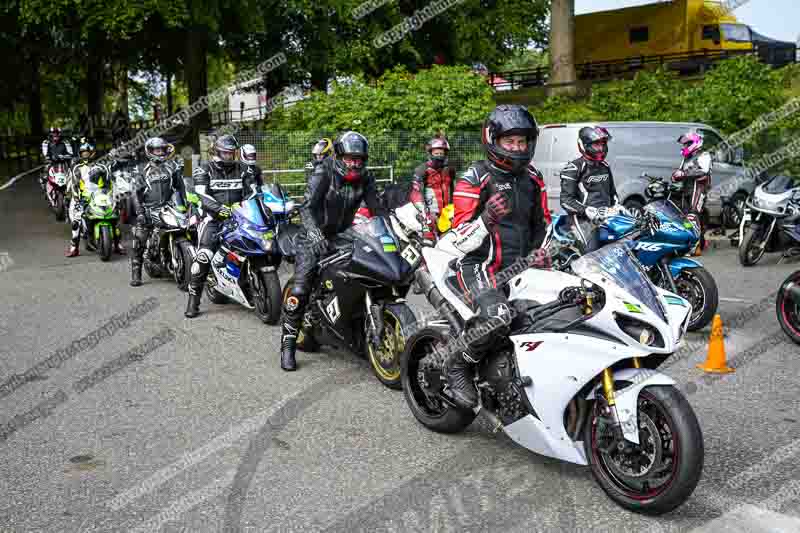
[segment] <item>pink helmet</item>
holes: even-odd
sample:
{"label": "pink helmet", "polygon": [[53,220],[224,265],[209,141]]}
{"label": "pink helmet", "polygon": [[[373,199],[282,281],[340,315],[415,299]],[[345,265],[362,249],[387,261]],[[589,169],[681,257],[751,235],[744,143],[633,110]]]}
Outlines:
{"label": "pink helmet", "polygon": [[689,132],[678,138],[677,142],[683,146],[681,153],[684,158],[689,157],[699,151],[703,144],[703,137],[694,132]]}

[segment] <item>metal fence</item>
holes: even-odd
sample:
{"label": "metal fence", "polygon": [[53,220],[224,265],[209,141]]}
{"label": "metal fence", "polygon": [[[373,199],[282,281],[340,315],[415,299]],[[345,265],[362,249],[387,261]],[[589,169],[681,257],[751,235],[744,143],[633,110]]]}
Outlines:
{"label": "metal fence", "polygon": [[[270,177],[281,184],[289,194],[296,197],[302,195],[305,187],[305,165],[312,159],[311,151],[315,143],[322,137],[336,138],[337,132],[273,131],[247,129],[233,132],[240,144],[252,144],[258,152],[258,163],[266,177]],[[370,145],[368,166],[372,171],[380,187],[388,183],[406,183],[411,180],[415,167],[427,161],[426,145],[433,135],[429,132],[392,131],[367,136]],[[445,133],[451,148],[449,155],[449,165],[459,173],[465,170],[472,162],[485,158],[478,131]],[[206,132],[200,138],[201,160],[209,158],[209,149],[215,137],[214,132]]]}

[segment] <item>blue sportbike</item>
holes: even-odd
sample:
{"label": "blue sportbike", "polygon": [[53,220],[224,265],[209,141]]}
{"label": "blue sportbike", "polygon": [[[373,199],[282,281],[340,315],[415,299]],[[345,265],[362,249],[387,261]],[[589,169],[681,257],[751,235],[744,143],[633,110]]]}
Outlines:
{"label": "blue sportbike", "polygon": [[278,324],[282,308],[280,283],[277,270],[283,258],[277,242],[281,232],[289,227],[288,220],[294,206],[279,185],[264,185],[260,191],[255,191],[251,197],[234,206],[231,218],[224,223],[219,234],[221,245],[211,261],[211,275],[207,278],[206,291],[212,303],[223,303],[232,300],[255,312],[265,324]]}
{"label": "blue sportbike", "polygon": [[[668,199],[657,199],[647,204],[643,210],[643,217],[658,222],[651,225],[649,231],[636,231],[642,227],[641,220],[624,214],[611,215],[597,230],[600,243],[607,244],[630,238],[636,240],[634,252],[653,283],[684,298],[690,302],[692,309],[687,330],[697,331],[709,324],[717,310],[718,302],[718,291],[714,278],[699,262],[685,256],[697,247],[700,237],[698,228]],[[555,215],[548,231],[544,246],[554,249],[554,267],[560,270],[567,270],[572,260],[579,257],[580,253],[571,236],[566,215]]]}

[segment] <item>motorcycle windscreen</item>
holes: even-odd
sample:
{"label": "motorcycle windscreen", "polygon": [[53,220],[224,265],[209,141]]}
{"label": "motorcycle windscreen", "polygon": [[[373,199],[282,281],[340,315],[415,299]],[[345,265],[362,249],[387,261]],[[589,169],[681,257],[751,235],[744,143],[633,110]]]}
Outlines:
{"label": "motorcycle windscreen", "polygon": [[636,298],[667,323],[666,314],[660,302],[658,294],[655,288],[631,251],[635,243],[628,241],[608,246],[579,258],[572,263],[572,269],[575,274],[593,281],[601,277],[613,283]]}
{"label": "motorcycle windscreen", "polygon": [[684,219],[684,215],[673,202],[666,200],[658,200],[647,204],[644,208],[645,212],[651,213],[657,215],[661,215],[660,218],[665,218],[672,222],[681,225]]}
{"label": "motorcycle windscreen", "polygon": [[768,180],[763,187],[765,193],[772,194],[782,194],[796,187],[800,186],[800,184],[796,183],[794,178],[786,175],[776,175]]}
{"label": "motorcycle windscreen", "polygon": [[411,269],[410,265],[400,256],[398,240],[386,224],[382,217],[374,217],[367,222],[352,227],[347,231],[353,233],[356,238],[350,267],[354,272],[386,281],[391,283],[400,281],[406,277]]}
{"label": "motorcycle windscreen", "polygon": [[265,232],[267,229],[263,214],[257,198],[253,198],[242,202],[241,206],[237,210],[238,214],[245,219],[246,222],[257,228],[263,228]]}

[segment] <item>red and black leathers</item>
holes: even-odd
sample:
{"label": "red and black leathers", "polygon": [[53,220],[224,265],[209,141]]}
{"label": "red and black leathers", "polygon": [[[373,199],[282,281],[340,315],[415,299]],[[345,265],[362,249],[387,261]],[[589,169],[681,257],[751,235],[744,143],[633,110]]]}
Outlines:
{"label": "red and black leathers", "polygon": [[[430,227],[438,233],[436,221],[446,206],[452,202],[452,190],[456,172],[450,167],[438,169],[433,167],[432,161],[418,166],[415,170],[408,199],[421,211],[425,213]],[[427,231],[424,238],[433,239],[434,235]]]}
{"label": "red and black leathers", "polygon": [[526,256],[541,245],[547,229],[542,204],[542,192],[538,183],[542,180],[541,173],[530,164],[519,176],[499,170],[487,161],[481,161],[473,164],[457,182],[453,196],[455,212],[453,226],[457,228],[478,218],[482,213],[488,199],[497,192],[505,194],[512,212],[502,219],[492,234],[476,249],[467,253],[461,261],[460,277],[467,269],[471,273],[478,266],[479,283],[494,287],[496,274],[522,256]]}
{"label": "red and black leathers", "polygon": [[711,182],[711,175],[713,166],[711,155],[707,152],[701,152],[684,159],[679,168],[672,176],[674,181],[684,183],[681,195],[681,207],[690,219],[697,225],[700,232],[700,249],[705,248],[705,226],[703,212],[706,198]]}

